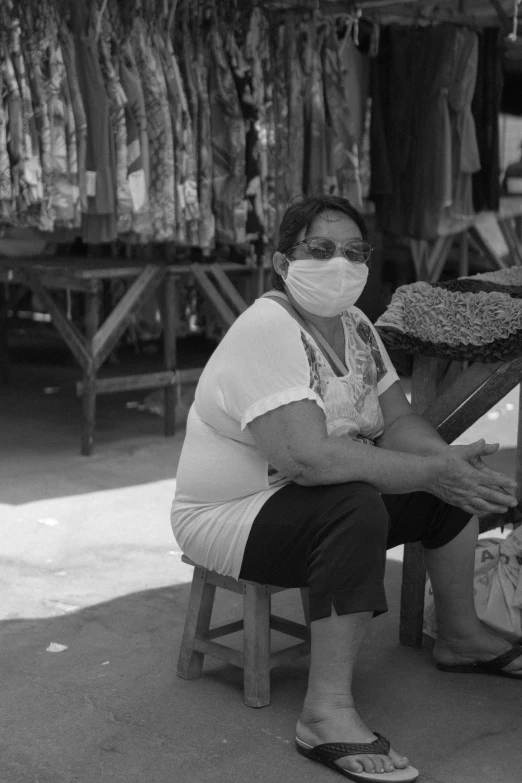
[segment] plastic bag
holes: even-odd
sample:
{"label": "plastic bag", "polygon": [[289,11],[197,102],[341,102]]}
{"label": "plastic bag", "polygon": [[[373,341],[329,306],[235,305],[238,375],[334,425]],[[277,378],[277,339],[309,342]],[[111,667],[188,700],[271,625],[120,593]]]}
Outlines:
{"label": "plastic bag", "polygon": [[[490,538],[479,539],[475,553],[474,592],[477,615],[485,625],[496,631],[513,633],[518,636],[522,635],[522,527],[517,527],[506,539]],[[428,579],[425,594],[424,633],[434,638],[437,637],[435,610],[431,584]]]}

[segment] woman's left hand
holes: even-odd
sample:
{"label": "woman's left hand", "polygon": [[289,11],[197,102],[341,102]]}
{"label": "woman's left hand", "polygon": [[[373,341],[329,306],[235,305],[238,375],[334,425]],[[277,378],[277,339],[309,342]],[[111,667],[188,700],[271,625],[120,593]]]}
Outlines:
{"label": "woman's left hand", "polygon": [[[499,448],[499,443],[485,443],[483,448],[482,455],[470,457],[467,455],[463,455],[466,460],[474,467],[486,473],[491,477],[495,477],[497,473],[486,464],[483,459],[484,456],[489,456],[497,452]],[[506,489],[506,487],[497,486],[498,490],[505,492],[509,496],[517,497],[517,491],[518,487],[514,487],[511,492]],[[450,450],[458,452],[464,450],[459,446],[450,446]]]}

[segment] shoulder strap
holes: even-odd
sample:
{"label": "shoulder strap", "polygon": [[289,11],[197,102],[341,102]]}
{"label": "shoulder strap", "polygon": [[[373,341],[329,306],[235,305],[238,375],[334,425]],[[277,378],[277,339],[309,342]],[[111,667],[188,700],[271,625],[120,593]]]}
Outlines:
{"label": "shoulder strap", "polygon": [[[317,342],[342,374],[347,375],[349,371],[333,350],[327,341],[315,326],[305,319],[298,315],[293,307],[291,315],[299,322],[299,319],[303,321],[309,331]],[[276,297],[285,300],[291,307],[291,304],[288,298],[284,293],[277,291],[265,293],[261,298],[267,298]]]}

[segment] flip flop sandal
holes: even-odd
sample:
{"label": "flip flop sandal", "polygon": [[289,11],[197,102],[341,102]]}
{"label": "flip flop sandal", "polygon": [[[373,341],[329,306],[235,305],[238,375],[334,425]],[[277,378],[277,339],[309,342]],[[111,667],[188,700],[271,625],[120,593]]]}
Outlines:
{"label": "flip flop sandal", "polygon": [[370,783],[413,783],[417,778],[419,774],[418,770],[410,766],[390,772],[377,773],[355,772],[344,769],[334,762],[347,755],[362,755],[371,754],[388,755],[390,748],[390,743],[385,737],[374,731],[377,738],[373,743],[326,743],[314,747],[296,738],[296,746],[299,753],[309,759],[323,764],[333,769],[344,776],[354,781],[366,781]]}
{"label": "flip flop sandal", "polygon": [[468,664],[447,665],[441,663],[437,663],[437,667],[442,671],[459,673],[472,673],[497,675],[513,679],[522,680],[522,671],[518,674],[514,672],[504,671],[503,668],[517,658],[522,655],[522,645],[515,644],[508,651],[489,661],[478,661]]}

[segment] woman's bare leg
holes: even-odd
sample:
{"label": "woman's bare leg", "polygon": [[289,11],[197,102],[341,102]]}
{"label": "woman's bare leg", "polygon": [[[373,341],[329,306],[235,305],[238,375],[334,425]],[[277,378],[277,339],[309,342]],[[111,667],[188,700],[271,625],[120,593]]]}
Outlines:
{"label": "woman's bare leg", "polygon": [[[337,615],[332,607],[332,616],[311,622],[311,657],[308,686],[302,712],[297,727],[297,738],[313,746],[328,742],[373,742],[375,737],[356,712],[352,693],[352,675],[358,653],[372,616],[371,612]],[[405,767],[409,764],[407,759],[390,750],[389,756],[376,755],[347,756],[337,762],[340,766],[355,772],[382,772]]]}
{"label": "woman's bare leg", "polygon": [[[435,660],[446,664],[463,663],[492,659],[509,649],[511,645],[504,639],[487,631],[480,622],[475,611],[473,585],[475,551],[479,527],[477,518],[473,517],[465,528],[449,543],[438,549],[424,549],[426,565],[433,589],[437,621],[437,640],[434,650]],[[504,668],[512,671],[522,669],[522,658],[518,658]]]}

